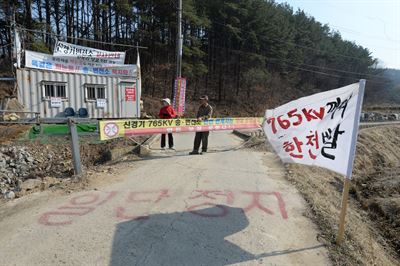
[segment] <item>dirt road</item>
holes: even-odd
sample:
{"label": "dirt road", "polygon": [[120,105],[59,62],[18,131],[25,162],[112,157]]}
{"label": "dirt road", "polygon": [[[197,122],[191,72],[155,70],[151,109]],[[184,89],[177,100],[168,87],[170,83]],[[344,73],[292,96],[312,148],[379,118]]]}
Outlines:
{"label": "dirt road", "polygon": [[325,248],[316,240],[317,234],[315,227],[304,215],[305,203],[295,189],[284,178],[283,168],[272,154],[241,149],[233,150],[243,142],[230,133],[210,133],[210,154],[191,156],[186,155],[192,146],[193,134],[175,135],[177,152],[156,150],[159,144],[154,142],[152,155],[136,164],[141,166],[127,170],[119,177],[120,181],[90,190],[63,196],[46,193],[28,196],[0,207],[0,265],[198,265],[329,265]]}

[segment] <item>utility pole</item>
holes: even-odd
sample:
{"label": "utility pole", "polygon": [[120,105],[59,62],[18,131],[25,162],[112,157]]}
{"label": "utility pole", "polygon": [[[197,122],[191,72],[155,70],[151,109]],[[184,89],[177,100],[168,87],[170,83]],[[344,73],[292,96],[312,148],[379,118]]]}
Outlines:
{"label": "utility pole", "polygon": [[177,23],[178,27],[177,32],[177,60],[176,67],[177,65],[176,73],[176,77],[179,78],[181,77],[182,59],[182,48],[183,44],[182,27],[182,0],[177,0],[179,1],[178,6],[178,19]]}
{"label": "utility pole", "polygon": [[15,10],[13,7],[12,14],[10,15],[11,19],[11,22],[10,33],[12,33],[10,40],[11,40],[11,70],[13,74],[14,72],[14,59],[18,58],[17,57],[16,50],[16,30],[15,11]]}

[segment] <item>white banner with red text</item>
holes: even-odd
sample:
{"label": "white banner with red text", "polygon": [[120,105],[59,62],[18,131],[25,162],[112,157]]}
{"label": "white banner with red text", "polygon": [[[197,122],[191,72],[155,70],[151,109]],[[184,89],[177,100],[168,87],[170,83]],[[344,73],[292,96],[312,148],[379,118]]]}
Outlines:
{"label": "white banner with red text", "polygon": [[267,110],[263,127],[265,133],[272,146],[284,163],[296,163],[323,167],[344,175],[348,178],[351,178],[352,169],[355,151],[362,100],[364,92],[365,81],[361,80],[360,82],[337,89],[316,94],[293,101],[272,110]]}

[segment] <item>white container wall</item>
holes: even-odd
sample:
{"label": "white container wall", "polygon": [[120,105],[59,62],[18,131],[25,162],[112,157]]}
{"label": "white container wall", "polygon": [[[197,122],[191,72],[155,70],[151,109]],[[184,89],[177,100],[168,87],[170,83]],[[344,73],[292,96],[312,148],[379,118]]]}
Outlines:
{"label": "white container wall", "polygon": [[[135,91],[136,95],[134,104],[136,107],[129,114],[123,113],[123,108],[125,101],[123,90],[127,84],[131,84],[131,86],[136,88],[136,77],[129,78],[113,77],[106,77],[98,75],[91,75],[68,73],[54,72],[30,69],[17,69],[18,98],[20,103],[24,105],[26,111],[39,112],[42,118],[64,117],[64,110],[68,107],[72,107],[76,112],[81,108],[87,108],[89,118],[116,118],[127,117],[132,118],[140,116],[140,96],[137,88]],[[45,84],[54,84],[54,91],[58,90],[57,83],[66,89],[56,93],[64,95],[61,102],[52,105],[49,97],[46,98],[46,88]],[[102,105],[98,106],[99,102],[93,98],[99,97],[99,95],[103,95],[99,98],[105,98]],[[98,87],[104,88],[104,95],[98,91]],[[86,87],[92,87],[90,91]],[[59,98],[56,94],[54,98]]]}

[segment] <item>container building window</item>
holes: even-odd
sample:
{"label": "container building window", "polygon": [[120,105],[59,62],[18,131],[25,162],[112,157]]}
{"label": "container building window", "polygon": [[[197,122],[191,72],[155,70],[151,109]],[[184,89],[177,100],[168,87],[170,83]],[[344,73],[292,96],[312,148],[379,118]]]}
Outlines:
{"label": "container building window", "polygon": [[88,101],[94,101],[98,99],[106,99],[106,90],[105,85],[91,84],[85,84],[85,100]]}
{"label": "container building window", "polygon": [[61,98],[63,99],[67,99],[66,85],[68,85],[66,83],[54,82],[49,82],[45,81],[47,82],[42,82],[42,88],[43,98],[47,100],[53,97]]}

